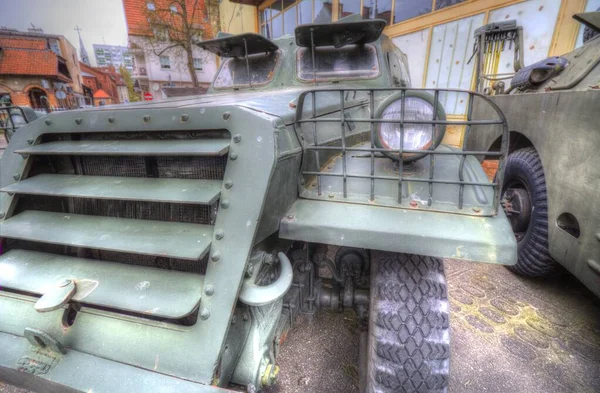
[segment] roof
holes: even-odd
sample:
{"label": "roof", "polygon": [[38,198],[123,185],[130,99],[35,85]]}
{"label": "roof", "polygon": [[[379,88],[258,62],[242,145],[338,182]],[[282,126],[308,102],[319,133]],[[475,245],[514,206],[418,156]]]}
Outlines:
{"label": "roof", "polygon": [[99,89],[93,94],[93,98],[96,99],[111,99],[113,98],[104,91],[105,90]]}
{"label": "roof", "polygon": [[84,71],[81,71],[81,73],[82,77],[95,78],[96,76]]}
{"label": "roof", "polygon": [[[147,3],[155,3],[156,13],[166,9],[169,13],[169,8],[172,4],[172,0],[123,0],[126,22],[129,35],[138,36],[153,36],[152,28],[149,19],[152,11],[148,11]],[[198,28],[204,31],[203,39],[211,39],[213,35],[210,23],[205,19],[206,13],[205,0],[185,0],[188,9],[193,9],[197,1],[198,8],[203,12],[195,13],[193,24],[201,27]]]}
{"label": "roof", "polygon": [[51,50],[36,50],[24,49],[4,48],[1,62],[0,63],[0,75],[25,75],[48,76],[60,77],[58,70],[58,58]]}
{"label": "roof", "polygon": [[47,45],[46,40],[33,38],[34,39],[22,38],[16,38],[4,36],[0,36],[0,48],[13,48],[32,49],[43,50],[47,49]]}

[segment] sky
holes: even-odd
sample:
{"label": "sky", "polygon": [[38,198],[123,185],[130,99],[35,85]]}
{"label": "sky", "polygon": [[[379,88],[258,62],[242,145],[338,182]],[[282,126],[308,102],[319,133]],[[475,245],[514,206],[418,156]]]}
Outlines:
{"label": "sky", "polygon": [[127,33],[122,0],[0,0],[0,27],[6,27],[26,31],[32,22],[37,28],[42,28],[45,33],[65,36],[79,52],[79,41],[77,33],[74,29],[78,26],[82,29],[81,35],[91,63],[96,66],[92,44],[102,44],[127,46]]}

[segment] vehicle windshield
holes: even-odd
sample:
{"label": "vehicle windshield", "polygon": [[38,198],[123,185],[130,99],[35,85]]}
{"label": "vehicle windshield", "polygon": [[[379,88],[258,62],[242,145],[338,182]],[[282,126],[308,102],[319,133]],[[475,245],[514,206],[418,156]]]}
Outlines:
{"label": "vehicle windshield", "polygon": [[299,79],[305,81],[313,81],[315,77],[319,81],[337,79],[357,79],[374,78],[378,76],[380,72],[376,48],[372,45],[351,45],[338,49],[332,46],[320,47],[315,48],[315,59],[314,61],[316,68],[313,74],[313,61],[310,48],[302,48],[297,51],[297,74]]}
{"label": "vehicle windshield", "polygon": [[246,59],[242,57],[236,58],[227,58],[218,72],[213,84],[215,88],[242,87],[256,86],[266,84],[272,80],[274,72],[280,57],[280,52],[271,52],[273,53],[249,55],[248,59],[250,75],[248,73],[248,69]]}

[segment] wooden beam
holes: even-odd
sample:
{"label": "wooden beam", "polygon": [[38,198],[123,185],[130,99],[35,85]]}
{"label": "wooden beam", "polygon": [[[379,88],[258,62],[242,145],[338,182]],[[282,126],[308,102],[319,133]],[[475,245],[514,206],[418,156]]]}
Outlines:
{"label": "wooden beam", "polygon": [[571,17],[577,13],[584,12],[586,4],[586,0],[562,0],[553,35],[552,41],[549,50],[548,56],[560,56],[573,50],[579,33],[580,24]]}
{"label": "wooden beam", "polygon": [[[394,37],[422,30],[428,27],[449,22],[482,13],[491,10],[526,1],[527,0],[468,0],[462,3],[429,13],[420,16],[388,27],[384,30],[384,34],[390,37]],[[563,0],[567,2],[572,0]]]}

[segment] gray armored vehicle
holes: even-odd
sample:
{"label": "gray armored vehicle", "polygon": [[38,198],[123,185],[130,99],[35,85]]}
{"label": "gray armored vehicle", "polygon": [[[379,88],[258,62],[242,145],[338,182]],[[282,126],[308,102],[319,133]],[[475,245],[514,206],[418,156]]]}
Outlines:
{"label": "gray armored vehicle", "polygon": [[[200,45],[223,58],[208,95],[52,114],[19,128],[1,159],[0,210],[0,380],[46,392],[218,392],[237,385],[253,392],[277,381],[277,354],[298,313],[313,314],[321,310],[355,309],[365,328],[360,367],[362,389],[371,392],[446,391],[449,370],[449,311],[442,257],[509,265],[516,262],[516,242],[501,205],[498,183],[489,182],[475,156],[483,153],[441,145],[447,121],[440,97],[452,94],[468,102],[468,119],[458,122],[470,133],[504,130],[504,147],[508,146],[508,127],[503,115],[487,98],[469,91],[411,89],[404,54],[382,33],[385,21],[342,21],[336,24],[299,26],[291,36],[272,41],[254,34],[223,36]],[[473,118],[471,108],[479,102],[490,107],[490,118]],[[490,154],[505,159],[506,149]]]}
{"label": "gray armored vehicle", "polygon": [[[518,263],[509,269],[526,276],[538,277],[554,273],[559,263],[581,280],[594,293],[600,297],[600,179],[598,172],[600,165],[600,54],[600,12],[577,14],[575,18],[586,25],[584,36],[587,40],[583,46],[563,56],[550,58],[521,69],[512,80],[508,93],[489,97],[506,115],[510,128],[509,154],[505,169],[502,192],[502,200],[518,243]],[[494,133],[471,134],[468,143],[470,149],[496,152],[501,150],[501,129]],[[474,109],[477,116],[495,113],[477,104]]]}

